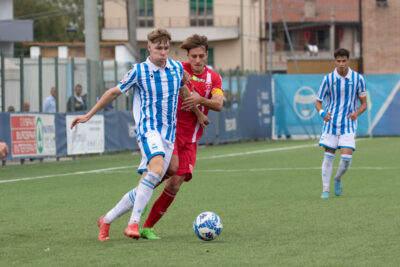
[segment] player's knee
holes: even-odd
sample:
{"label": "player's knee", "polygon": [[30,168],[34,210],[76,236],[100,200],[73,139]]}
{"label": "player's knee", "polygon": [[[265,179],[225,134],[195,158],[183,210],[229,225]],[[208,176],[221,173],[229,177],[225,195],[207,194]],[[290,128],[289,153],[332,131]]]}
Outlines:
{"label": "player's knee", "polygon": [[148,164],[148,171],[154,173],[159,176],[161,176],[163,172],[164,166],[164,159],[162,155],[157,155],[150,159],[150,160]]}
{"label": "player's knee", "polygon": [[179,190],[182,183],[181,178],[181,177],[174,176],[169,179],[166,184],[166,188],[169,192],[173,194],[177,194]]}
{"label": "player's knee", "polygon": [[179,164],[174,163],[170,162],[172,163],[168,166],[167,174],[170,176],[174,175],[178,169],[179,165]]}
{"label": "player's knee", "polygon": [[177,157],[173,158],[171,160],[170,164],[167,171],[167,174],[171,176],[175,174],[178,169],[179,165],[179,161]]}

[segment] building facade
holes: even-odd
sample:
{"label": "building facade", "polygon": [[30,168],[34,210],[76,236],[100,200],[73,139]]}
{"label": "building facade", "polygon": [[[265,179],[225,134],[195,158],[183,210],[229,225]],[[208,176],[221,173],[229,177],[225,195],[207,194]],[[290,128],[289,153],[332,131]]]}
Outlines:
{"label": "building facade", "polygon": [[[358,58],[360,54],[359,27],[359,0],[298,0],[294,1],[290,0],[271,1],[271,9],[269,3],[270,0],[266,0],[266,29],[268,33],[269,14],[270,8],[272,11],[272,56],[267,53],[267,68],[272,68],[273,71],[286,72],[286,57],[297,57],[303,59],[312,57],[314,58],[324,58],[328,60],[332,59],[334,50],[340,47],[348,49],[352,58]],[[286,21],[288,31],[294,52],[294,56],[290,50],[289,39],[286,35],[284,25]],[[270,51],[268,40],[266,40],[267,52]]]}
{"label": "building facade", "polygon": [[363,69],[365,74],[396,74],[400,73],[400,1],[372,0],[362,1],[363,45],[362,51],[363,57]]}
{"label": "building facade", "polygon": [[[185,60],[186,52],[178,47],[186,38],[195,33],[207,36],[209,41],[209,59],[208,64],[215,68],[224,70],[233,69],[260,71],[264,69],[263,51],[263,47],[260,41],[264,16],[263,1],[253,0],[138,0],[136,8],[136,30],[138,61],[144,60],[147,54],[147,34],[153,27],[166,28],[172,35],[170,57],[179,60]],[[128,41],[128,34],[126,4],[126,0],[104,0],[104,27],[101,34],[102,41]]]}

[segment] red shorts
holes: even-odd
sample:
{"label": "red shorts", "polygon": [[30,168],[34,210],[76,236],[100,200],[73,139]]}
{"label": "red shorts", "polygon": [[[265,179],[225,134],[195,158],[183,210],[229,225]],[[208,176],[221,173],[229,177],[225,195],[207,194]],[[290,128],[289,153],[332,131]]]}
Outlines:
{"label": "red shorts", "polygon": [[177,172],[173,175],[182,176],[186,176],[185,179],[186,182],[190,181],[192,177],[193,170],[196,160],[197,147],[197,143],[188,143],[178,139],[175,140],[175,144],[173,153],[174,155],[178,155],[179,161],[179,166]]}

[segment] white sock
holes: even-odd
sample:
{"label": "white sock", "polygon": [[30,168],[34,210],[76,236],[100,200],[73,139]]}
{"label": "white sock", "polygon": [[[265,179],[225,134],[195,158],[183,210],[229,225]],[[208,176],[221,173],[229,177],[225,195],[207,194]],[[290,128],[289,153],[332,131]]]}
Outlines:
{"label": "white sock", "polygon": [[329,153],[330,152],[325,152],[324,155],[324,160],[322,164],[322,178],[323,188],[323,192],[329,192],[329,188],[332,171],[334,158],[335,158],[335,154]]}
{"label": "white sock", "polygon": [[351,164],[352,159],[352,155],[348,155],[344,154],[345,155],[341,155],[341,158],[337,172],[335,176],[335,180],[341,180],[343,175],[344,175],[349,168]]}
{"label": "white sock", "polygon": [[132,209],[135,201],[136,193],[136,188],[134,188],[134,189],[126,193],[118,203],[104,216],[103,221],[106,223],[110,223]]}
{"label": "white sock", "polygon": [[139,223],[142,211],[145,207],[150,199],[152,195],[155,185],[161,181],[161,179],[157,174],[150,172],[147,173],[147,174],[139,184],[137,188],[136,193],[135,203],[132,210],[132,214],[129,221],[129,225],[133,223]]}

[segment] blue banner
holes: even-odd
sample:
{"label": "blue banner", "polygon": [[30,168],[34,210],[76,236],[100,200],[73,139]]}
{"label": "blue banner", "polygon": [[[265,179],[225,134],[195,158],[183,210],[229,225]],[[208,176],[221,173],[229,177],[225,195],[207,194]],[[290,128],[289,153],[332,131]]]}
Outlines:
{"label": "blue banner", "polygon": [[[274,75],[275,113],[275,129],[274,134],[278,137],[282,135],[305,135],[310,136],[319,135],[321,131],[323,122],[319,115],[315,109],[315,99],[324,76],[319,74],[313,75],[279,75]],[[364,75],[367,89],[369,95],[368,99],[369,107],[358,119],[357,136],[364,136],[371,133],[374,135],[396,135],[400,134],[400,124],[397,116],[390,116],[390,114],[397,114],[400,110],[400,75]]]}

